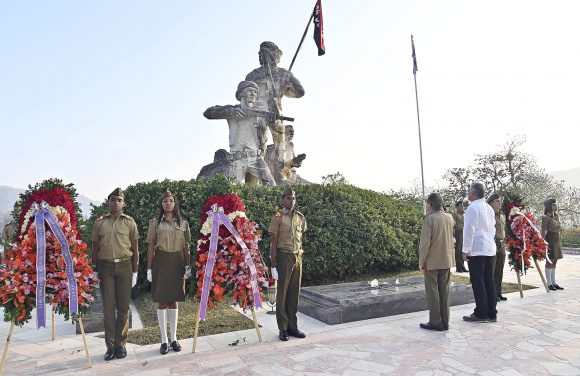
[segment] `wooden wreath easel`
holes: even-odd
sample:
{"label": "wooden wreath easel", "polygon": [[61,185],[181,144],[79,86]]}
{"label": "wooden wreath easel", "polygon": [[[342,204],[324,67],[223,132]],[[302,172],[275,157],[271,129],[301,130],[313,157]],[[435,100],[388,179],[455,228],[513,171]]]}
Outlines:
{"label": "wooden wreath easel", "polygon": [[[4,367],[5,362],[7,358],[8,350],[12,337],[13,331],[15,324],[12,320],[11,324],[4,348],[2,357],[0,361],[0,375],[2,375]],[[83,340],[85,352],[89,368],[93,367],[91,358],[86,339],[82,318],[78,317],[77,319],[81,330]],[[54,340],[54,308],[52,311],[52,340]]]}
{"label": "wooden wreath easel", "polygon": [[[200,317],[201,305],[199,301],[198,306],[198,308],[196,318],[196,322],[194,332],[194,337],[192,349],[192,353],[196,353],[196,348],[197,342],[198,332],[200,321]],[[254,304],[253,306],[252,304],[251,309],[254,324],[259,342],[262,342],[262,338],[261,334],[257,320],[255,308]],[[244,292],[244,302],[246,297],[246,295],[245,297],[246,292]]]}
{"label": "wooden wreath easel", "polygon": [[[523,298],[523,290],[521,278],[521,275],[524,264],[522,261],[519,270],[516,269],[517,281],[518,281],[520,297]],[[534,259],[535,266],[539,274],[547,293],[551,292],[550,291],[548,287],[547,282],[541,270],[538,262],[537,259]]]}

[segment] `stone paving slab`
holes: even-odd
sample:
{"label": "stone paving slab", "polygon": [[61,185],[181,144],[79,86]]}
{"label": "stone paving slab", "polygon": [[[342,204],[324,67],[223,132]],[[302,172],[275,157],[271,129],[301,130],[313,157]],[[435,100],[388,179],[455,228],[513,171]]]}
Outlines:
{"label": "stone paving slab", "polygon": [[[108,362],[103,361],[104,341],[94,333],[87,336],[94,368],[88,368],[81,337],[75,334],[74,325],[56,320],[56,339],[52,342],[49,329],[36,330],[33,324],[15,329],[5,368],[5,375],[213,375],[481,375],[580,375],[580,256],[567,255],[558,263],[557,280],[566,290],[548,293],[542,288],[525,291],[523,300],[515,293],[508,294],[508,300],[498,304],[498,323],[466,323],[460,318],[472,312],[473,304],[451,307],[450,331],[432,332],[420,329],[417,324],[428,319],[425,311],[330,326],[303,315],[299,317],[300,328],[309,335],[305,340],[292,338],[287,342],[278,342],[275,317],[260,309],[258,316],[264,341],[258,342],[255,329],[198,338],[197,354],[191,354],[192,339],[180,341],[184,351],[161,356],[158,351],[159,344],[145,346],[129,345],[127,359]],[[538,273],[531,269],[521,282],[542,287]],[[0,347],[4,347],[9,324],[0,323]],[[506,266],[504,280],[515,283],[517,275]],[[239,346],[229,346],[232,342],[239,339]]]}

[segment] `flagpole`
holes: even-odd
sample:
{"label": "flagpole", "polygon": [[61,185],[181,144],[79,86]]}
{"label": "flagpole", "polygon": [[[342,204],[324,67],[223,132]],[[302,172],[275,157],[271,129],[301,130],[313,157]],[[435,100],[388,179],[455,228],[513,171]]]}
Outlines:
{"label": "flagpole", "polygon": [[304,40],[307,33],[310,25],[313,19],[316,7],[316,4],[315,7],[312,12],[300,42],[298,47],[294,55],[289,68],[288,71],[292,71],[291,70],[294,64],[296,58],[299,52]]}
{"label": "flagpole", "polygon": [[424,216],[426,213],[425,191],[424,174],[423,156],[422,149],[422,142],[420,122],[418,95],[416,75],[417,69],[415,50],[414,45],[413,37],[411,34],[411,38],[412,46],[414,67],[413,71],[416,101],[416,107],[418,128],[419,142],[420,155],[421,171],[422,195],[422,202]]}

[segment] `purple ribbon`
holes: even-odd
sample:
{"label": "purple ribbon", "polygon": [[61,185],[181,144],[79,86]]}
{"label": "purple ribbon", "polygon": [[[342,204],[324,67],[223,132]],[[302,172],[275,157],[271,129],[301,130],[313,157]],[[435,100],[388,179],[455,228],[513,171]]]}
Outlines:
{"label": "purple ribbon", "polygon": [[46,260],[46,245],[44,221],[46,221],[61,246],[62,254],[65,260],[65,271],[68,282],[68,288],[67,288],[69,303],[69,312],[73,314],[78,313],[78,297],[77,282],[74,273],[74,266],[68,242],[62,230],[59,226],[55,218],[49,210],[49,205],[44,201],[39,205],[34,202],[37,242],[37,292],[36,296],[37,316],[37,328],[44,327],[46,323],[45,312],[45,298],[46,276],[45,264]]}
{"label": "purple ribbon", "polygon": [[254,306],[258,308],[262,306],[257,281],[257,271],[252,259],[251,255],[246,245],[223,211],[222,207],[218,208],[217,204],[212,204],[212,210],[207,212],[208,218],[212,218],[212,228],[210,240],[210,244],[207,261],[204,274],[200,306],[200,319],[205,321],[206,317],[207,305],[213,270],[216,258],[218,234],[220,222],[223,223],[234,237],[236,241],[241,247],[244,253],[244,259],[250,270],[250,281],[253,293],[254,301]]}

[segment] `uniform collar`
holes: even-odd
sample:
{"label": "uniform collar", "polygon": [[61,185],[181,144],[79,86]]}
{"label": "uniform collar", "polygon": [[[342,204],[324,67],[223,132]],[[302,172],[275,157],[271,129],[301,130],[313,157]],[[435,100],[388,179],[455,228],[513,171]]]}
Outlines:
{"label": "uniform collar", "polygon": [[[165,221],[170,222],[166,217],[163,213],[163,215],[161,219],[162,220],[167,220]],[[176,218],[174,217],[172,222],[176,222]]]}
{"label": "uniform collar", "polygon": [[294,214],[295,210],[295,208],[292,210],[291,211],[286,209],[287,208],[283,208],[282,210],[283,214],[289,214],[287,213]]}

